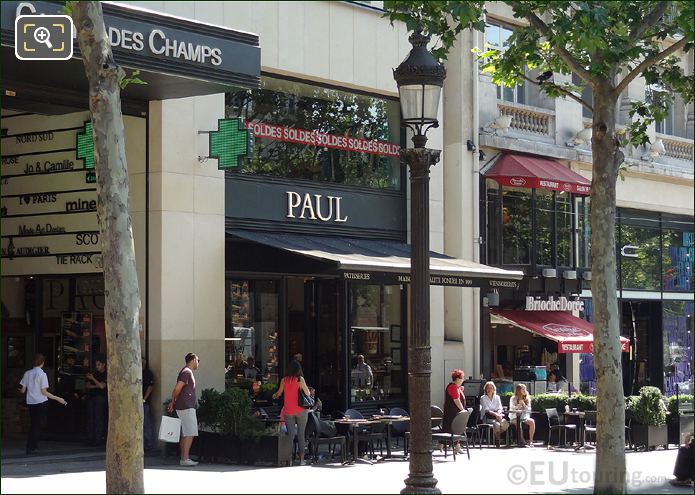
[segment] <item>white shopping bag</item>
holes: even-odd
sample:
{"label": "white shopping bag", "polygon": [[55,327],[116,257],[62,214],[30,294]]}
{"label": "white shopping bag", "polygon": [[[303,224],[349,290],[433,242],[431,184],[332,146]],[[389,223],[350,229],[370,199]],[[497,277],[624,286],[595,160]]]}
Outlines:
{"label": "white shopping bag", "polygon": [[166,442],[173,443],[178,443],[180,438],[181,424],[181,419],[164,415],[161,422],[159,433],[159,440]]}

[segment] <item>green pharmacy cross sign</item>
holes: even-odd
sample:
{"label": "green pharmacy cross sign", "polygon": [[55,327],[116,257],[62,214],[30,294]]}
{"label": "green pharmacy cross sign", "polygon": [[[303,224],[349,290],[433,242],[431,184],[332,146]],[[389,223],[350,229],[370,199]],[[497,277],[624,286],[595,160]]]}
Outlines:
{"label": "green pharmacy cross sign", "polygon": [[91,121],[84,122],[83,131],[76,134],[76,158],[84,162],[84,167],[87,171],[86,177],[85,179],[87,183],[96,183],[96,175],[94,169],[95,165],[94,156],[94,150],[93,129]]}
{"label": "green pharmacy cross sign", "polygon": [[252,133],[246,128],[242,119],[218,119],[218,130],[209,132],[209,158],[214,158],[218,159],[218,169],[222,170],[241,166],[243,158],[249,156],[252,146]]}

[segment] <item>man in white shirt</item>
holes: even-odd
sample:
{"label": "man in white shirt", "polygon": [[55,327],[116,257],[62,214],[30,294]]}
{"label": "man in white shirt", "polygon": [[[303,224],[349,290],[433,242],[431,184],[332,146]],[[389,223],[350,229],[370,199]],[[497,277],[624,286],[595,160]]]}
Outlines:
{"label": "man in white shirt", "polygon": [[66,405],[66,401],[62,398],[54,395],[48,392],[48,381],[46,373],[42,369],[45,362],[45,357],[41,354],[36,354],[34,358],[34,367],[26,372],[21,380],[19,389],[20,393],[27,393],[26,402],[29,409],[31,424],[26,447],[27,456],[37,450],[40,431],[41,426],[46,416],[48,403],[47,402],[49,398],[58,402],[63,405]]}

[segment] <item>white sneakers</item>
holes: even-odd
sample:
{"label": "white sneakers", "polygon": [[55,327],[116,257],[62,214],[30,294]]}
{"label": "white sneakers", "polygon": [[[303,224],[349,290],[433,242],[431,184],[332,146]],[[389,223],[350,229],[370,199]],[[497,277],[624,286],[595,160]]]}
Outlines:
{"label": "white sneakers", "polygon": [[189,467],[198,465],[198,461],[194,461],[189,458],[189,459],[184,460],[180,460],[180,466],[185,466]]}

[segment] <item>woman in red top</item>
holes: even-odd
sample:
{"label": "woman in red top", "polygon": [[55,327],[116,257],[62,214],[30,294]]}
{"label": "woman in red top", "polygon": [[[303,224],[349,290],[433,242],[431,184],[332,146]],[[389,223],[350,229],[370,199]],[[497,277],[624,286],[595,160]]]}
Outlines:
{"label": "woman in red top", "polygon": [[287,434],[290,435],[290,441],[293,441],[296,433],[298,438],[299,458],[300,465],[304,465],[305,441],[304,436],[308,418],[308,411],[298,404],[299,392],[299,388],[309,397],[310,392],[303,377],[303,373],[300,363],[295,360],[289,363],[285,377],[281,380],[279,388],[277,392],[273,394],[273,400],[284,394],[284,405],[283,409],[285,422],[287,427]]}
{"label": "woman in red top", "polygon": [[[451,432],[451,427],[453,420],[459,412],[465,410],[465,399],[463,383],[464,381],[464,374],[462,370],[458,369],[454,369],[451,373],[452,382],[447,385],[445,392],[445,398],[442,425],[442,430],[446,432]],[[458,442],[455,447],[458,454],[464,452]]]}

